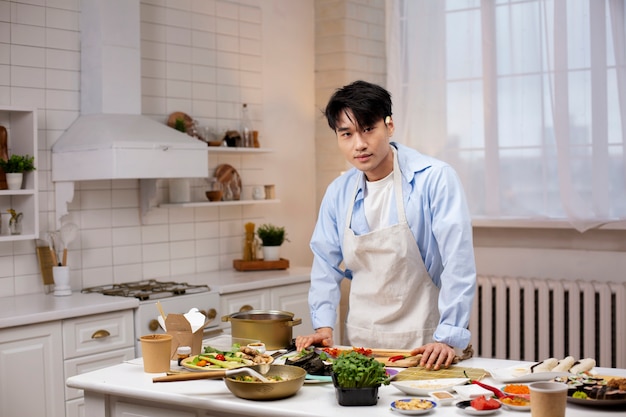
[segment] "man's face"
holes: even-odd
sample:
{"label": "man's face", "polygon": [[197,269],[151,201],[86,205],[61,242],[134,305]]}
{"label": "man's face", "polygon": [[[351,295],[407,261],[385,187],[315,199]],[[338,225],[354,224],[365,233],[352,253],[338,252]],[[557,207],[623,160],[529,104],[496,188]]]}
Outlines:
{"label": "man's face", "polygon": [[348,110],[347,114],[344,112],[341,113],[338,121],[336,131],[339,148],[348,162],[360,170],[364,172],[369,181],[377,181],[387,176],[393,169],[393,154],[389,144],[389,140],[393,133],[393,120],[389,117],[387,123],[381,119],[372,126],[365,126],[357,127],[352,120],[355,120],[352,113]]}

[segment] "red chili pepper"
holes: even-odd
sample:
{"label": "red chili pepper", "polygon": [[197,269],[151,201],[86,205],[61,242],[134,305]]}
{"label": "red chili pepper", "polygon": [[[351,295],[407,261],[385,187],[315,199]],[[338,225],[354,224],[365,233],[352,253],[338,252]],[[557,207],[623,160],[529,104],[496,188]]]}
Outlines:
{"label": "red chili pepper", "polygon": [[403,355],[396,355],[398,356],[393,356],[389,358],[388,357],[388,362],[395,362],[399,360],[404,359],[407,357]]}
{"label": "red chili pepper", "polygon": [[[480,382],[476,380],[469,379],[469,376],[468,378],[470,383],[475,384],[494,393],[495,396],[500,399],[501,398],[509,396],[500,390],[496,388],[486,384]],[[465,373],[465,374],[467,378],[467,373]]]}

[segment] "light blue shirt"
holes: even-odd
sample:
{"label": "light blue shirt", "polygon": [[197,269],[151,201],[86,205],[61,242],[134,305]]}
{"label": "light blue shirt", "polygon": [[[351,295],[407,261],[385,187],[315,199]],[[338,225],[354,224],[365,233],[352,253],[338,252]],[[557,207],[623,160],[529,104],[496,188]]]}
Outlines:
{"label": "light blue shirt", "polygon": [[[435,284],[440,290],[438,302],[440,320],[433,339],[463,350],[470,342],[470,333],[467,328],[476,287],[476,273],[473,246],[471,220],[461,182],[453,168],[444,162],[424,155],[401,144],[391,142],[398,150],[398,160],[402,177],[403,198],[408,224],[415,238],[426,268]],[[334,327],[337,319],[337,307],[341,298],[340,283],[344,277],[352,279],[352,270],[343,270],[343,239],[349,203],[354,205],[351,229],[358,235],[369,232],[364,210],[363,198],[365,179],[362,171],[352,168],[329,185],[322,201],[317,222],[310,243],[314,255],[309,296],[309,302],[313,327]],[[390,224],[398,223],[395,203],[390,212]],[[354,198],[357,181],[359,183],[356,198]]]}

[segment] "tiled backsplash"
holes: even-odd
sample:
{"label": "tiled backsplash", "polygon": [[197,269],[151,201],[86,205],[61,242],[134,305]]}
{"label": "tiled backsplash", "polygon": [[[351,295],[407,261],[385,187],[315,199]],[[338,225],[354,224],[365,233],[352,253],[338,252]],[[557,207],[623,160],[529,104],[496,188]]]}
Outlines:
{"label": "tiled backsplash", "polygon": [[[142,113],[164,122],[170,112],[183,111],[198,120],[199,126],[213,126],[218,132],[237,128],[242,103],[248,103],[253,121],[262,131],[262,38],[262,13],[256,2],[206,1],[165,2],[145,0],[141,2]],[[264,210],[251,207],[230,207],[169,209],[154,207],[144,218],[139,215],[138,180],[77,182],[75,199],[69,204],[70,215],[64,221],[73,221],[81,227],[79,237],[70,247],[68,262],[72,270],[72,285],[74,289],[101,284],[230,268],[234,257],[239,255],[244,222],[263,220]],[[0,104],[38,108],[39,131],[38,174],[40,178],[40,236],[54,229],[54,185],[51,181],[50,150],[55,141],[80,113],[80,65],[79,0],[45,2],[0,1]],[[0,297],[43,291],[33,241],[0,244]],[[220,163],[229,163],[239,171],[244,185],[244,198],[254,185],[269,182],[263,173],[263,156],[211,156],[209,160],[210,172]],[[204,199],[205,179],[195,179],[193,191],[197,201]],[[157,202],[167,202],[167,180],[158,180]]]}

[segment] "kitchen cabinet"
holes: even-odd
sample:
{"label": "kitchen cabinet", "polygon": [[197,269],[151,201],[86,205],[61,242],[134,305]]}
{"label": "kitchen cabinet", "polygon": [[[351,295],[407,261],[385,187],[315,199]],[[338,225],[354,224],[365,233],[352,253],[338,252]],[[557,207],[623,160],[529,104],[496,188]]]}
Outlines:
{"label": "kitchen cabinet", "polygon": [[62,326],[59,321],[4,329],[0,330],[0,416],[43,417],[65,417],[64,396],[65,377],[63,373]]}
{"label": "kitchen cabinet", "polygon": [[[19,213],[23,213],[22,220],[22,231],[20,235],[0,234],[0,242],[37,239],[39,235],[39,229],[38,174],[36,170],[24,174],[23,187],[19,190],[0,190],[0,212],[5,214],[10,207]],[[35,168],[38,164],[37,143],[37,114],[35,109],[6,106],[0,106],[0,124],[7,129],[8,137],[8,151],[9,156],[14,154],[35,156]]]}
{"label": "kitchen cabinet", "polygon": [[115,312],[91,315],[33,325],[14,327],[0,330],[0,412],[1,416],[45,417],[84,417],[83,396],[82,390],[65,387],[66,378],[121,363],[134,357],[134,327],[132,310],[124,310]]}
{"label": "kitchen cabinet", "polygon": [[[65,378],[113,365],[134,358],[134,326],[132,309],[123,311],[86,316],[66,320],[62,322],[63,336],[63,353]],[[83,402],[83,391],[67,387],[65,391],[66,409],[66,417],[84,417]]]}
{"label": "kitchen cabinet", "polygon": [[[221,311],[226,315],[249,310],[274,310],[287,311],[293,313],[295,318],[302,318],[302,324],[293,327],[293,337],[312,333],[313,332],[308,305],[308,300],[309,282],[300,283],[232,293],[220,295]],[[223,323],[223,328],[230,328],[230,321]]]}

